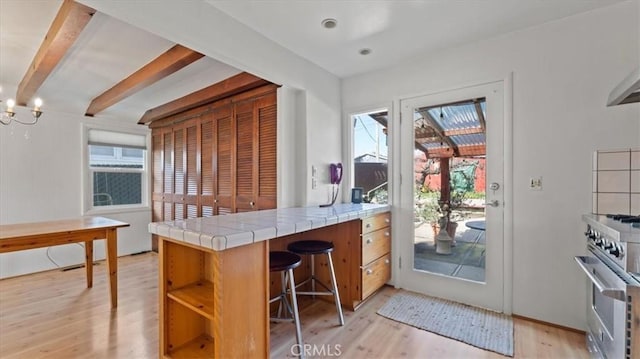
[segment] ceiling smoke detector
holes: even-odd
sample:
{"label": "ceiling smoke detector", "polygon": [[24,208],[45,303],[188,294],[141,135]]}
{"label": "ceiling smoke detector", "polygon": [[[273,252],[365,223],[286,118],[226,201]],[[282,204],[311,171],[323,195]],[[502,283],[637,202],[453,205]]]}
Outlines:
{"label": "ceiling smoke detector", "polygon": [[372,50],[368,48],[364,48],[359,50],[359,54],[364,56],[365,55],[369,55],[372,51]]}
{"label": "ceiling smoke detector", "polygon": [[323,20],[322,20],[321,24],[324,28],[331,29],[336,27],[337,25],[337,20],[332,18],[327,18]]}

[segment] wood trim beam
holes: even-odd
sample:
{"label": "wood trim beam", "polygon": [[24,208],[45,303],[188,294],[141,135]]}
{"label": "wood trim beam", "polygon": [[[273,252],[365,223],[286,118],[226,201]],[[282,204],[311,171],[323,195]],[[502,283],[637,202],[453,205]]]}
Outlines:
{"label": "wood trim beam", "polygon": [[16,101],[18,105],[25,106],[38,90],[57,65],[62,59],[91,19],[96,10],[71,0],[65,0],[60,8],[31,64],[19,85],[16,97]]}
{"label": "wood trim beam", "polygon": [[86,111],[85,115],[91,117],[109,107],[119,102],[141,90],[187,66],[203,57],[204,55],[180,45],[176,45],[171,48],[108,90],[93,99]]}
{"label": "wood trim beam", "polygon": [[160,119],[185,111],[195,108],[214,101],[271,83],[268,81],[245,72],[243,72],[227,79],[157,107],[147,110],[138,123],[144,125],[156,120]]}

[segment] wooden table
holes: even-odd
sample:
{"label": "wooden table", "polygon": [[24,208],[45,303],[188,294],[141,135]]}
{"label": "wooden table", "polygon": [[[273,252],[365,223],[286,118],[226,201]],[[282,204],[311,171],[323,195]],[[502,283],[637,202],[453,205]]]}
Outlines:
{"label": "wooden table", "polygon": [[117,228],[130,226],[130,224],[101,217],[79,217],[81,218],[43,222],[4,225],[0,225],[0,253],[4,253],[80,242],[85,242],[85,263],[87,278],[87,288],[92,287],[93,275],[93,240],[105,239],[105,247],[107,266],[110,283],[111,308],[117,307]]}

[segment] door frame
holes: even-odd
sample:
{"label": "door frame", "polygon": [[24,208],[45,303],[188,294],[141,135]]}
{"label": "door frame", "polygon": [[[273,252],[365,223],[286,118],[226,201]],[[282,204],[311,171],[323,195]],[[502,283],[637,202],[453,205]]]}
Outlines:
{"label": "door frame", "polygon": [[[513,72],[510,72],[500,79],[492,79],[485,81],[465,84],[426,93],[421,93],[394,97],[391,122],[395,130],[400,127],[401,100],[438,94],[470,87],[478,86],[502,81],[503,85],[503,211],[503,273],[502,312],[508,315],[513,313],[513,189],[514,185],[513,174]],[[401,226],[397,224],[397,219],[403,216],[409,216],[413,217],[413,213],[401,208],[400,184],[402,180],[400,172],[401,154],[401,134],[398,130],[391,132],[390,157],[395,164],[393,173],[393,177],[398,179],[391,184],[391,191],[394,195],[395,200],[392,206],[392,239],[392,252],[395,259],[392,274],[392,282],[398,289],[403,287],[402,279],[400,275],[401,266],[408,265],[413,261],[406,259],[404,265],[401,257],[403,250],[399,240],[402,236]]]}

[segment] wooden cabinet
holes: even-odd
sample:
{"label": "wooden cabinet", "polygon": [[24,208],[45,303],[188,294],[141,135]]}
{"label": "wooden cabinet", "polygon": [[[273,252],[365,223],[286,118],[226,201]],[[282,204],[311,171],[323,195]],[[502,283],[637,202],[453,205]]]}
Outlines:
{"label": "wooden cabinet", "polygon": [[391,274],[391,239],[390,212],[378,214],[361,220],[361,229],[359,267],[359,280],[360,290],[355,292],[358,294],[354,300],[354,307],[356,307],[363,301],[389,281]]}
{"label": "wooden cabinet", "polygon": [[[332,255],[342,306],[354,310],[391,279],[391,241],[390,212],[377,214],[360,220],[354,220],[277,238],[270,240],[270,250],[286,250],[288,244],[295,241],[310,239],[316,239],[334,242],[334,250]],[[330,280],[326,256],[316,256],[315,263],[315,276],[330,288]],[[310,275],[310,263],[307,257],[303,257],[303,264],[294,271],[296,283],[300,283]],[[276,272],[271,277],[271,295],[275,296],[280,290],[280,280]],[[321,298],[330,301],[334,299],[327,296]]]}
{"label": "wooden cabinet", "polygon": [[264,241],[218,252],[194,247],[160,237],[159,245],[160,335],[160,358],[196,358],[269,357],[268,318],[268,242]]}
{"label": "wooden cabinet", "polygon": [[[277,156],[277,122],[276,85],[268,85],[194,109],[152,123],[152,218],[153,222],[209,216],[255,210],[276,208],[277,188]],[[153,249],[157,249],[157,238],[154,237]]]}

